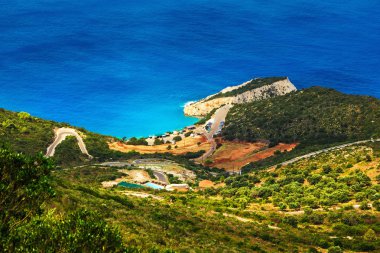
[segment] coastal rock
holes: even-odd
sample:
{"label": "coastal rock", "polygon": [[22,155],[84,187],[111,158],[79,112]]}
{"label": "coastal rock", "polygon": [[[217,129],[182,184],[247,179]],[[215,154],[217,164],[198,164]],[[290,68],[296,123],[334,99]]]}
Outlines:
{"label": "coastal rock", "polygon": [[[253,79],[249,81],[239,85],[226,88],[217,93],[195,102],[189,103],[184,107],[184,111],[185,115],[198,117],[202,117],[208,114],[214,109],[226,104],[238,104],[250,102],[265,99],[272,97],[284,95],[291,92],[298,90],[290,81],[286,76],[281,80],[277,80],[272,83],[266,85],[255,87],[246,91],[244,90],[245,86],[249,85],[260,79]],[[242,89],[244,92],[239,93]],[[265,80],[264,78],[259,80]]]}

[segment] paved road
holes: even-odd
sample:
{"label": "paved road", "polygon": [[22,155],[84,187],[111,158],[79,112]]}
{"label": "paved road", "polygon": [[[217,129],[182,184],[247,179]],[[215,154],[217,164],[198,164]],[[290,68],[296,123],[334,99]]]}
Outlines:
{"label": "paved road", "polygon": [[67,136],[72,136],[76,137],[80,149],[83,154],[85,154],[91,158],[93,157],[88,153],[88,152],[82,138],[77,132],[75,129],[69,128],[60,128],[55,130],[55,139],[53,143],[48,147],[46,154],[47,157],[51,157],[54,156],[56,147],[64,140],[65,140]]}
{"label": "paved road", "polygon": [[161,164],[168,165],[173,164],[173,161],[163,159],[153,158],[147,158],[143,159],[137,159],[133,161],[133,164],[154,164],[163,165]]}
{"label": "paved road", "polygon": [[165,174],[165,173],[157,171],[153,171],[154,176],[160,181],[164,183],[169,184],[169,181],[166,175]]}
{"label": "paved road", "polygon": [[117,167],[127,167],[125,166],[130,167],[131,165],[131,163],[125,162],[104,162],[98,165],[104,166]]}
{"label": "paved road", "polygon": [[129,196],[133,196],[143,198],[151,197],[151,198],[159,200],[163,200],[165,198],[151,194],[146,193],[142,192],[126,191],[122,192],[122,193]]}
{"label": "paved road", "polygon": [[337,146],[324,149],[317,151],[304,155],[294,158],[285,162],[278,164],[283,166],[291,164],[303,159],[309,158],[322,153],[334,150],[337,150],[342,149],[346,147],[355,145],[360,144],[371,142],[379,142],[380,140],[380,139],[373,139],[375,140],[369,139],[371,140],[365,140],[349,143]]}
{"label": "paved road", "polygon": [[210,132],[205,131],[204,129],[204,134],[208,140],[211,144],[211,146],[209,150],[204,153],[201,157],[194,159],[194,161],[198,162],[202,162],[206,160],[209,156],[211,156],[216,149],[216,143],[213,136],[218,129],[219,127],[220,122],[225,121],[225,119],[228,113],[232,106],[233,105],[224,105],[216,111],[212,118],[214,119],[214,122],[211,127]]}

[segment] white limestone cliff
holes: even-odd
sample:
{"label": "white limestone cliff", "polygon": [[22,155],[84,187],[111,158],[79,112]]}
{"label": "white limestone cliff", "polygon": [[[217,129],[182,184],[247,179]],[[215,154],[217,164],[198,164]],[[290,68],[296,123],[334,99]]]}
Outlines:
{"label": "white limestone cliff", "polygon": [[238,89],[250,83],[252,80],[249,81],[240,85],[229,87],[226,88],[217,93],[195,102],[189,103],[185,105],[184,110],[185,115],[191,116],[200,117],[204,116],[210,112],[215,108],[219,108],[221,106],[225,104],[238,104],[250,102],[258,100],[266,99],[271,97],[284,95],[297,90],[297,88],[292,84],[288,78],[284,78],[283,80],[277,81],[271,84],[252,89],[236,95],[234,96],[211,98],[216,95]]}

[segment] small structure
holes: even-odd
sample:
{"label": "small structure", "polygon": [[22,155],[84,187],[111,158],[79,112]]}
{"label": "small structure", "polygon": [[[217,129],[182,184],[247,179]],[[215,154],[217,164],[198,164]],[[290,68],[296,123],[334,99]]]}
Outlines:
{"label": "small structure", "polygon": [[164,188],[168,191],[176,191],[174,190],[185,192],[189,191],[190,188],[188,184],[172,184],[168,185]]}
{"label": "small structure", "polygon": [[189,125],[191,126],[187,126],[186,129],[188,130],[192,130],[196,129],[196,126],[194,125]]}
{"label": "small structure", "polygon": [[101,183],[104,188],[111,188],[116,185],[118,185],[118,182],[114,181],[105,181]]}

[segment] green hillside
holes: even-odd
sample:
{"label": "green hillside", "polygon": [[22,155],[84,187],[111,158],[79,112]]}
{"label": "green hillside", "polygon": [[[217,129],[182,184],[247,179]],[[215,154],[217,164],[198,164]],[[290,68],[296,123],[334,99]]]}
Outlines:
{"label": "green hillside", "polygon": [[[123,153],[109,150],[107,142],[111,138],[77,128],[82,134],[88,150],[95,158],[91,161],[81,154],[75,139],[69,137],[57,147],[55,159],[47,159],[42,155],[53,139],[53,127],[65,127],[69,125],[35,118],[26,113],[15,113],[4,110],[0,111],[0,141],[3,146],[0,151],[0,252],[325,252],[380,252],[380,142],[371,142],[328,152],[284,166],[269,166],[311,149],[319,148],[339,142],[366,139],[379,136],[380,101],[374,98],[361,96],[345,95],[334,90],[315,87],[283,96],[233,107],[228,116],[223,134],[225,138],[252,141],[265,138],[274,144],[278,142],[301,142],[300,149],[279,154],[262,161],[258,171],[258,163],[247,165],[243,175],[230,175],[218,169],[205,167],[190,160],[200,154],[190,153],[185,155],[157,154],[142,155],[135,152]],[[188,183],[195,190],[187,192],[160,191],[147,188],[129,189],[118,186],[103,188],[102,182],[128,177],[132,171],[143,170],[136,165],[127,165],[123,168],[101,166],[100,161],[133,161],[147,158],[170,160],[182,168],[194,172],[194,180]],[[202,179],[212,180],[218,187],[203,189],[197,187]]]}
{"label": "green hillside", "polygon": [[[79,130],[85,136],[84,141],[89,152],[96,160],[101,161],[113,158],[115,159],[124,157],[129,155],[110,150],[107,143],[110,140],[115,138],[94,133],[82,128],[74,127],[66,123],[60,123],[42,119],[32,116],[28,113],[24,112],[14,112],[3,109],[0,109],[0,145],[18,152],[31,155],[41,152],[44,154],[46,152],[47,148],[54,140],[54,128],[69,127]],[[69,144],[63,144],[61,150],[65,150],[68,151],[72,141],[68,141]],[[59,155],[65,155],[68,157],[70,156],[61,151]]]}
{"label": "green hillside", "polygon": [[318,87],[313,87],[283,96],[275,97],[267,100],[257,101],[251,103],[236,105],[232,108],[227,117],[225,127],[222,132],[223,137],[228,140],[236,140],[252,141],[264,139],[269,140],[274,144],[280,142],[300,142],[304,144],[327,144],[336,142],[357,140],[380,136],[380,100],[371,97],[347,95],[334,90]]}
{"label": "green hillside", "polygon": [[71,252],[86,247],[88,253],[104,247],[106,252],[162,252],[169,249],[178,252],[320,252],[327,249],[331,252],[354,251],[366,251],[375,252],[380,249],[380,231],[379,146],[363,145],[326,154],[273,170],[219,179],[227,185],[221,188],[189,193],[163,192],[146,189],[133,190],[133,192],[151,194],[160,199],[125,196],[126,189],[119,187],[103,190],[100,182],[115,179],[121,175],[118,169],[99,166],[85,166],[72,168],[68,170],[56,170],[47,159],[25,157],[2,150],[0,154],[1,172],[1,196],[4,201],[0,209],[2,224],[1,242],[5,249],[15,251],[41,250]]}
{"label": "green hillside", "polygon": [[18,113],[0,109],[0,143],[11,148],[16,151],[28,154],[34,154],[41,151],[45,152],[47,148],[53,140],[54,136],[53,128],[56,126],[58,127],[64,125],[58,123],[37,118],[32,116],[27,113],[23,112]]}

